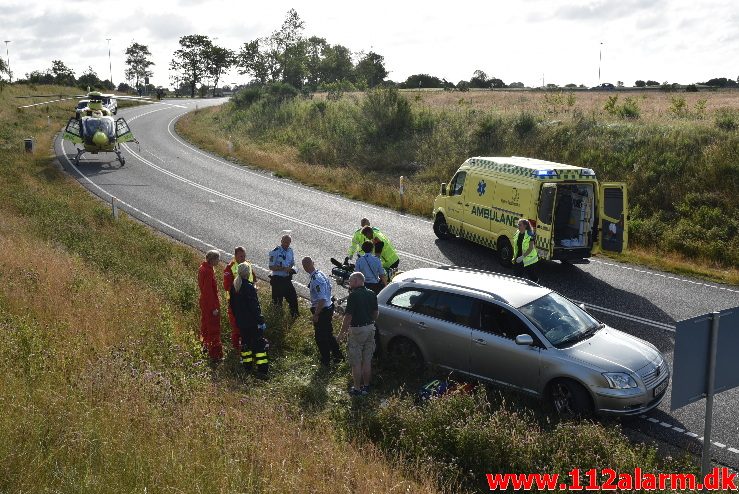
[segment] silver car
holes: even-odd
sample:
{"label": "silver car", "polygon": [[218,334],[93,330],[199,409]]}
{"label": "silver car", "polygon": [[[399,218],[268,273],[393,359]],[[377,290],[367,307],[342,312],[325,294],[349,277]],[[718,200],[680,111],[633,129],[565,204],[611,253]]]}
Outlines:
{"label": "silver car", "polygon": [[650,343],[600,323],[577,305],[559,294],[532,282],[515,277],[457,267],[414,269],[398,275],[378,296],[380,311],[377,326],[381,346],[392,356],[406,357],[452,370],[486,382],[517,390],[549,401],[561,416],[583,416],[593,414],[640,414],[657,406],[664,397],[670,378],[669,367],[658,350]]}

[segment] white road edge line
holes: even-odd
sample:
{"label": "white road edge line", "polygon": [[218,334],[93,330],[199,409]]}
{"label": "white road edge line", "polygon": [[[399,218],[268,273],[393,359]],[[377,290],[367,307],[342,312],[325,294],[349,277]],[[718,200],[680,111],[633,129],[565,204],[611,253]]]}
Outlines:
{"label": "white road edge line", "polygon": [[[283,179],[277,179],[258,172],[253,171],[243,166],[236,165],[213,156],[186,143],[173,134],[171,129],[174,121],[185,114],[184,113],[174,117],[168,124],[167,131],[174,140],[182,146],[209,159],[236,169],[248,174],[252,175],[305,191],[309,189],[312,192],[346,203],[356,204],[356,202],[338,195],[329,193],[304,185]],[[383,212],[406,218],[412,218],[427,224],[433,224],[433,222],[414,215],[405,215],[396,211],[366,204],[362,206],[371,210]]]}
{"label": "white road edge line", "polygon": [[[675,431],[688,437],[702,441],[704,437],[700,437],[694,433],[673,425],[645,415],[641,415],[638,417],[646,422],[660,425],[663,427],[671,429]],[[712,442],[713,445],[719,448],[724,449],[730,452],[735,454],[739,454],[739,449],[729,447],[725,444],[718,442]]]}

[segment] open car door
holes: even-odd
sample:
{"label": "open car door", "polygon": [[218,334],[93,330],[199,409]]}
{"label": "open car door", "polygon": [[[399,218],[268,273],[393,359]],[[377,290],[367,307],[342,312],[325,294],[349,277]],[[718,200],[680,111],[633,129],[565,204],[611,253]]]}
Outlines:
{"label": "open car door", "polygon": [[116,121],[116,137],[118,144],[119,144],[135,140],[135,139],[126,121],[122,118],[118,118]]}
{"label": "open car door", "polygon": [[84,143],[83,142],[81,126],[81,122],[75,117],[70,118],[66,127],[63,135],[63,139],[68,140],[76,144]]}
{"label": "open car door", "polygon": [[599,189],[599,198],[598,217],[600,230],[599,239],[600,250],[620,253],[626,250],[628,242],[628,227],[627,220],[628,216],[627,195],[626,183],[601,183]]}

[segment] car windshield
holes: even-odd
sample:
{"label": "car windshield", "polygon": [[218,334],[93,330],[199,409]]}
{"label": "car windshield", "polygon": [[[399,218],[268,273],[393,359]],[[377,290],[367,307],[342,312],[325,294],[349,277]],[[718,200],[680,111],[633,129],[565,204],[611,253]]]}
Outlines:
{"label": "car windshield", "polygon": [[556,347],[562,347],[580,340],[594,333],[603,326],[578,306],[555,292],[550,293],[519,308],[522,313],[540,330],[550,343]]}

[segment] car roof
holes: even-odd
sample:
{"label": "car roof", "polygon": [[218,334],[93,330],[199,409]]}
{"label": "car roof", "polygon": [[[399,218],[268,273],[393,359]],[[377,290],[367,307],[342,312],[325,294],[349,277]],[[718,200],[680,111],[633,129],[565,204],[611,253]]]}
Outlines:
{"label": "car roof", "polygon": [[438,268],[423,268],[406,271],[395,276],[392,282],[415,283],[438,288],[447,287],[471,291],[489,295],[497,300],[504,302],[514,307],[520,307],[552,292],[553,291],[528,280],[508,275],[469,268],[450,266],[443,266]]}

